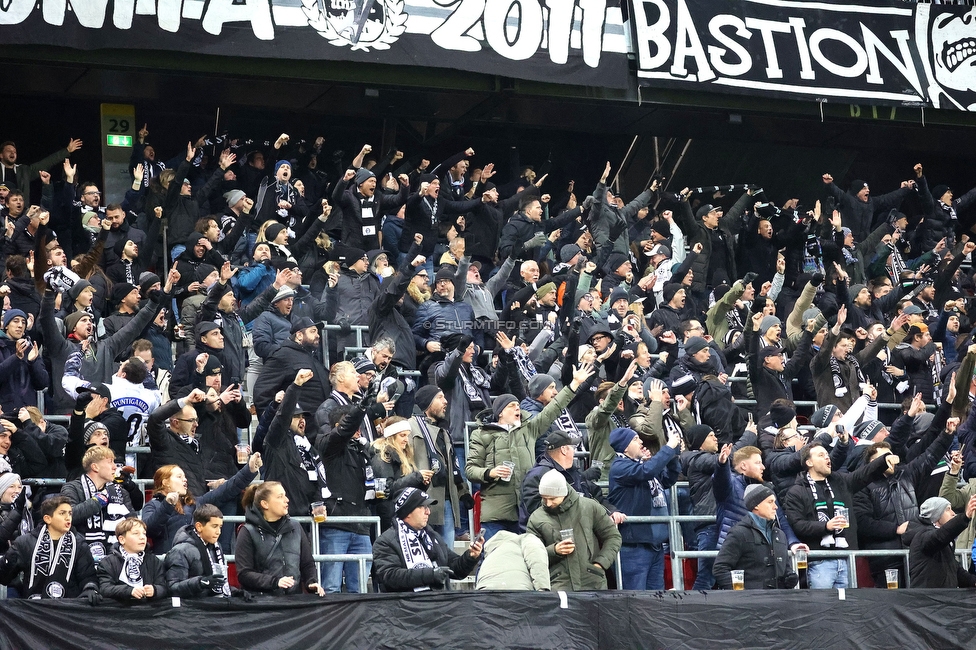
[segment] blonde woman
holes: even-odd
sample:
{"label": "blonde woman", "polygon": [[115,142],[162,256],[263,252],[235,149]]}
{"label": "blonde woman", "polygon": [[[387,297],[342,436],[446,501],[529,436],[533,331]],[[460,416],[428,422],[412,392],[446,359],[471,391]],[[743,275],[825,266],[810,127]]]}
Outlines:
{"label": "blonde woman", "polygon": [[[385,486],[385,490],[378,489],[376,505],[377,512],[381,519],[381,529],[385,530],[392,525],[395,509],[391,496],[410,486],[424,491],[429,485],[434,472],[430,470],[419,470],[415,464],[410,431],[409,420],[399,416],[394,416],[385,420],[382,429],[384,435],[373,442],[375,453],[370,462],[375,480],[381,482],[376,488]],[[379,498],[381,493],[385,498]]]}

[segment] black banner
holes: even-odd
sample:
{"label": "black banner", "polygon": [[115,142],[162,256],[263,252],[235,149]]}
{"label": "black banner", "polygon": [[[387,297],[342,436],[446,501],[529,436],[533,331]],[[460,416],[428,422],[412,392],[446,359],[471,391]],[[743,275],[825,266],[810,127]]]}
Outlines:
{"label": "black banner", "polygon": [[639,80],[642,85],[680,87],[710,92],[739,93],[866,104],[926,106],[976,111],[976,8],[887,0],[856,3],[794,0],[629,0],[634,50],[637,59]]}
{"label": "black banner", "polygon": [[7,44],[55,45],[86,49],[124,48],[180,51],[241,57],[354,61],[450,68],[566,84],[626,87],[628,75],[626,39],[618,0],[111,0],[3,0],[0,4],[0,42]]}
{"label": "black banner", "polygon": [[172,607],[169,598],[157,605],[91,607],[81,601],[0,601],[0,648],[268,648],[376,649],[380,648],[579,649],[607,650],[617,648],[831,648],[971,648],[976,631],[973,613],[976,597],[968,590],[901,590],[861,589],[745,592],[595,592],[567,594],[564,602],[558,593],[457,592],[396,595],[261,597],[251,604],[237,599],[182,600],[182,607]]}

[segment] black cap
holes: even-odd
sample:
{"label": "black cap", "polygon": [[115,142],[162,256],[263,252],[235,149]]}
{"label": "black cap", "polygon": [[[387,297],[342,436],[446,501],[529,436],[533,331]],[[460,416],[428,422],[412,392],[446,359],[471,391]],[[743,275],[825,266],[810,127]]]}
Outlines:
{"label": "black cap", "polygon": [[438,502],[430,497],[427,493],[421,490],[412,487],[405,489],[397,494],[395,501],[396,516],[401,519],[406,517],[418,507],[436,505]]}
{"label": "black cap", "polygon": [[293,335],[298,332],[316,326],[316,324],[311,318],[307,317],[301,317],[292,323],[291,327],[290,332]]}
{"label": "black cap", "polygon": [[564,446],[577,446],[578,440],[561,430],[555,430],[548,435],[545,440],[547,449],[552,450]]}
{"label": "black cap", "polygon": [[105,383],[100,383],[96,384],[92,384],[88,386],[79,388],[77,392],[84,392],[86,391],[104,398],[111,400],[112,396],[110,388]]}
{"label": "black cap", "polygon": [[211,321],[200,321],[195,327],[195,334],[198,339],[201,338],[211,331],[220,329],[218,325]]}

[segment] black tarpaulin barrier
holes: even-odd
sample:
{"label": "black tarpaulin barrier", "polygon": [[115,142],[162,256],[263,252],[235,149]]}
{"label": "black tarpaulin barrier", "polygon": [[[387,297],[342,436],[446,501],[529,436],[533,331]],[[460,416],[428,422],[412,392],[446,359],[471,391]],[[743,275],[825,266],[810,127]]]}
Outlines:
{"label": "black tarpaulin barrier", "polygon": [[833,650],[845,648],[972,648],[976,637],[976,593],[960,590],[860,590],[847,590],[842,601],[837,591],[693,592],[617,592],[566,594],[565,609],[558,593],[464,592],[276,598],[263,596],[248,604],[238,599],[183,600],[180,607],[172,607],[170,598],[156,605],[125,606],[114,604],[92,607],[79,600],[61,602],[16,600],[0,601],[0,647],[22,649],[57,648],[181,648],[304,648],[439,648],[515,649],[704,648],[821,648]]}

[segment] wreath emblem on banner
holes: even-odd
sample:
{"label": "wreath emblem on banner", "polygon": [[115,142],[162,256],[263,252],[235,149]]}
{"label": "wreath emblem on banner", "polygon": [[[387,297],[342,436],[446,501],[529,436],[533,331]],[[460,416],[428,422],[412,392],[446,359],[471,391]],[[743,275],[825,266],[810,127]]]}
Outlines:
{"label": "wreath emblem on banner", "polygon": [[406,30],[406,23],[409,16],[405,11],[404,0],[302,0],[302,9],[308,20],[309,25],[332,45],[341,47],[350,46],[353,51],[388,50]]}

